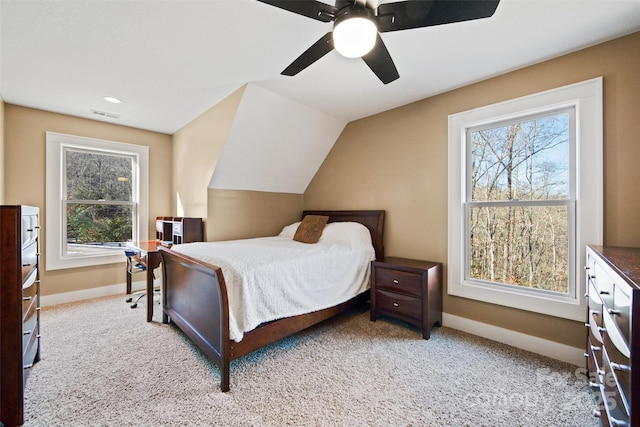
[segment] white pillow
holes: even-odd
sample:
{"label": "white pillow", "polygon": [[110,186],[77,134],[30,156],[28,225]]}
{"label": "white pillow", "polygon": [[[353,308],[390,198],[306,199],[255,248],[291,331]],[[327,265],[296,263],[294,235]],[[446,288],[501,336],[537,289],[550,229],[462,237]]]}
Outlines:
{"label": "white pillow", "polygon": [[371,248],[372,244],[371,235],[366,226],[356,222],[334,222],[326,225],[320,238],[318,243],[329,244],[336,244],[349,247],[353,249],[362,248]]}
{"label": "white pillow", "polygon": [[294,236],[297,229],[300,224],[300,220],[298,222],[285,226],[280,233],[279,236],[282,237],[286,238],[293,239]]}
{"label": "white pillow", "polygon": [[[371,235],[368,229],[362,224],[355,222],[333,222],[326,225],[320,238],[318,243],[329,244],[337,244],[342,246],[346,246],[354,248],[366,247],[367,248],[372,247]],[[292,240],[301,221],[285,226],[278,236]]]}

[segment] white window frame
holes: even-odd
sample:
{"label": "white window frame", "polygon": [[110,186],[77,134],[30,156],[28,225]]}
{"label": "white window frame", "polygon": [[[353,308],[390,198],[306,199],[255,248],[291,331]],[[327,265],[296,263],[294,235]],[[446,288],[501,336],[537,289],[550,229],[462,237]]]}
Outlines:
{"label": "white window frame", "polygon": [[[585,313],[585,245],[590,244],[602,245],[603,225],[603,144],[602,77],[455,114],[449,116],[449,167],[448,188],[449,192],[448,209],[449,213],[448,236],[448,294],[452,295],[583,322]],[[575,108],[575,155],[574,159],[576,185],[575,190],[575,226],[574,230],[575,259],[569,260],[570,285],[568,294],[540,291],[514,286],[507,286],[467,279],[467,233],[465,229],[467,178],[467,130],[479,127],[543,113],[556,111],[564,108]]]}
{"label": "white window frame", "polygon": [[46,132],[46,236],[45,270],[53,270],[119,263],[123,263],[126,259],[124,251],[69,256],[65,253],[63,240],[65,221],[65,202],[64,173],[65,167],[64,154],[65,148],[71,148],[83,150],[95,150],[126,155],[135,157],[136,171],[133,200],[137,201],[135,210],[137,217],[133,229],[135,241],[148,240],[148,182],[149,170],[148,147],[139,145],[70,135],[52,132]]}

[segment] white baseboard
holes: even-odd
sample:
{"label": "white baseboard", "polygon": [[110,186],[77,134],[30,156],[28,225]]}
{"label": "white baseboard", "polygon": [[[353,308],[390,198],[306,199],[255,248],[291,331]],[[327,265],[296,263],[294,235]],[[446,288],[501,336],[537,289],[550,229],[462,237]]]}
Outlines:
{"label": "white baseboard", "polygon": [[446,313],[443,313],[443,326],[448,327],[469,333],[519,348],[578,366],[583,366],[585,362],[584,354],[585,348],[577,348],[563,344],[499,327],[457,316]]}
{"label": "white baseboard", "polygon": [[[81,290],[41,296],[40,301],[40,305],[43,307],[84,300],[94,298],[121,294],[125,294],[126,288],[126,283],[117,284],[94,288],[85,289]],[[132,288],[133,292],[142,291],[146,289],[146,281],[137,281],[132,283]]]}

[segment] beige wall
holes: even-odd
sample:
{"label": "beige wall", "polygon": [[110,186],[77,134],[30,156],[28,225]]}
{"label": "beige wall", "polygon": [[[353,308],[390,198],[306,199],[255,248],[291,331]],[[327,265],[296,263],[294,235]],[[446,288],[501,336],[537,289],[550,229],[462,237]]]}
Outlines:
{"label": "beige wall", "polygon": [[[640,180],[640,151],[638,147],[640,100],[640,32],[625,37],[430,98],[349,124],[337,142],[305,193],[304,209],[336,208],[347,209],[385,209],[387,213],[385,225],[385,247],[387,255],[442,261],[447,264],[447,115],[601,76],[604,77],[605,176],[604,189],[605,211],[605,244],[640,247],[640,226],[636,219],[640,211],[638,184]],[[444,312],[577,347],[584,346],[585,335],[584,326],[580,323],[451,296],[444,295]]]}
{"label": "beige wall", "polygon": [[221,152],[232,126],[246,86],[244,86],[198,117],[174,134],[173,164],[174,178],[174,214],[178,216],[200,217],[205,219],[206,240],[210,241],[236,239],[278,234],[283,226],[300,219],[304,195],[250,191],[209,189],[208,187]]}
{"label": "beige wall", "polygon": [[207,218],[208,186],[214,172],[216,164],[233,123],[234,118],[246,87],[245,85],[192,121],[173,135],[173,190],[172,199],[174,215],[181,216]]}
{"label": "beige wall", "polygon": [[[149,146],[150,181],[149,206],[149,233],[153,233],[155,216],[167,214],[171,207],[171,136],[147,131],[7,104],[5,108],[4,121],[5,126],[4,175],[6,184],[4,203],[9,204],[28,204],[40,207],[42,216],[46,215],[45,198],[45,133],[49,131],[134,144]],[[125,272],[124,263],[93,267],[52,271],[46,271],[46,246],[47,230],[43,228],[41,248],[45,265],[42,275],[42,294],[47,295],[121,283],[125,282]]]}
{"label": "beige wall", "polygon": [[303,204],[303,194],[257,192],[253,191],[219,190],[208,189],[209,196],[208,203],[209,207],[208,224],[206,232],[208,241],[215,241],[277,235],[284,226],[300,220]]}

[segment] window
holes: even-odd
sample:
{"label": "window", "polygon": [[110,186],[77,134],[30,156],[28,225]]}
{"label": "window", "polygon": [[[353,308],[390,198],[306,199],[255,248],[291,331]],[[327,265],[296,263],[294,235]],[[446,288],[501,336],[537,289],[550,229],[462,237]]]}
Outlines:
{"label": "window", "polygon": [[449,294],[576,320],[584,318],[584,248],[586,244],[602,244],[602,85],[601,78],[450,116],[449,125]]}
{"label": "window", "polygon": [[148,147],[79,137],[47,132],[47,249],[46,266],[48,270],[121,262],[124,260],[123,249],[127,241],[146,240],[148,231],[147,206]]}
{"label": "window", "polygon": [[575,249],[572,244],[575,225],[574,172],[570,160],[574,151],[574,108],[553,112],[548,112],[538,117],[523,117],[503,123],[467,129],[467,166],[465,234],[467,253],[465,279],[568,294],[573,281],[569,280],[569,262]]}

